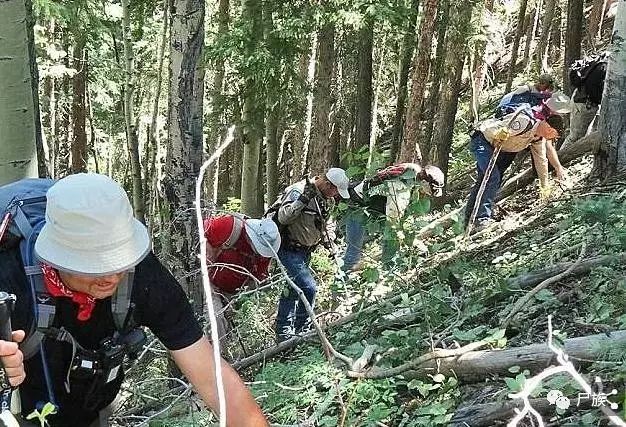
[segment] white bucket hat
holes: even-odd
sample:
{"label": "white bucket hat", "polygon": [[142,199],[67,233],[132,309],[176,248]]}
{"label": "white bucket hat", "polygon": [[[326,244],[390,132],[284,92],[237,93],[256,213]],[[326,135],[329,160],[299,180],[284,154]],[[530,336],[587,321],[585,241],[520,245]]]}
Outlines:
{"label": "white bucket hat", "polygon": [[104,175],[80,173],[61,179],[47,191],[46,221],[35,243],[35,252],[40,259],[58,269],[84,275],[99,276],[117,273],[130,269],[140,262],[150,251],[150,240],[146,227],[134,218],[132,208],[126,193],[116,182]]}
{"label": "white bucket hat", "polygon": [[281,237],[277,225],[272,219],[265,218],[263,219],[247,219],[244,221],[247,234],[253,247],[257,253],[264,257],[268,258],[275,257],[275,253],[277,253],[281,244]]}
{"label": "white bucket hat", "polygon": [[571,110],[571,101],[569,97],[561,92],[555,92],[545,101],[545,105],[555,114],[568,114]]}
{"label": "white bucket hat", "polygon": [[339,193],[342,198],[346,199],[350,198],[348,190],[349,180],[344,170],[340,168],[331,168],[326,172],[326,177],[337,189]]}

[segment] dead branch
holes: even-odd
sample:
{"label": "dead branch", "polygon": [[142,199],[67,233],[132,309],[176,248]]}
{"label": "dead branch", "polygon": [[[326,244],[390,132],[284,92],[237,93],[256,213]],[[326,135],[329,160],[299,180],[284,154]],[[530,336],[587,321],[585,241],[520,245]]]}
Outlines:
{"label": "dead branch", "polygon": [[486,341],[479,341],[467,345],[457,349],[438,349],[432,352],[423,355],[411,361],[396,367],[383,369],[381,368],[373,368],[371,371],[361,372],[348,371],[348,376],[353,378],[376,379],[386,378],[399,375],[409,370],[418,368],[423,364],[441,359],[449,358],[453,359],[467,353],[478,349],[488,344]]}
{"label": "dead branch", "polygon": [[[402,375],[408,379],[423,378],[430,374],[439,372],[445,375],[454,375],[460,381],[468,383],[483,381],[487,377],[498,374],[510,375],[508,369],[513,366],[519,366],[532,372],[542,371],[554,359],[554,354],[545,342],[520,347],[498,350],[471,351],[456,357],[449,357],[430,360],[421,364],[415,369],[406,372]],[[606,348],[626,345],[626,330],[604,334],[598,334],[568,339],[564,341],[564,351],[574,360],[581,362],[585,360],[595,360],[602,356]]]}
{"label": "dead branch", "polygon": [[528,305],[533,296],[543,289],[554,283],[556,283],[564,278],[569,276],[576,267],[576,266],[580,264],[586,252],[586,242],[584,242],[581,249],[579,256],[576,262],[571,265],[568,269],[563,272],[545,280],[536,286],[514,304],[504,320],[501,327],[507,329],[515,315]]}

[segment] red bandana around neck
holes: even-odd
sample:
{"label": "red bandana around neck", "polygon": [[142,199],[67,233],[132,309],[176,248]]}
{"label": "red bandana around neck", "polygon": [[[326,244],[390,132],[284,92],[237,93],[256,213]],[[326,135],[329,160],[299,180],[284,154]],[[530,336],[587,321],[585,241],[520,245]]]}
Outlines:
{"label": "red bandana around neck", "polygon": [[78,315],[77,316],[78,320],[83,321],[89,320],[96,303],[96,299],[90,295],[80,292],[70,290],[62,281],[56,269],[55,269],[49,265],[42,263],[41,265],[44,279],[44,283],[48,292],[54,297],[67,297],[79,305]]}

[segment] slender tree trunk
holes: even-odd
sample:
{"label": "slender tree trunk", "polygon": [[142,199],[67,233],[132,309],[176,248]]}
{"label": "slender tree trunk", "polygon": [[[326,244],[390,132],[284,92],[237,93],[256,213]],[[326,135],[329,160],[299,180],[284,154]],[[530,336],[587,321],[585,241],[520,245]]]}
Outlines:
{"label": "slender tree trunk", "polygon": [[317,34],[316,32],[311,36],[310,51],[310,55],[306,72],[306,84],[307,88],[306,105],[303,131],[302,150],[302,158],[303,156],[301,171],[300,175],[304,173],[308,173],[310,162],[311,153],[310,146],[312,123],[313,118],[314,96],[313,86],[316,72],[318,43]]}
{"label": "slender tree trunk", "polygon": [[33,36],[33,18],[30,0],[9,0],[0,3],[0,65],[0,185],[26,177],[37,177],[40,173],[38,161],[38,147],[42,146],[37,89],[38,80],[34,53]]}
{"label": "slender tree trunk", "polygon": [[532,45],[535,38],[538,21],[541,11],[542,0],[535,0],[535,6],[531,13],[529,20],[529,23],[526,29],[526,36],[524,53],[523,60],[523,65],[525,69],[530,63]]}
{"label": "slender tree trunk", "polygon": [[568,68],[573,62],[581,57],[581,50],[583,22],[583,12],[584,0],[568,0],[567,25],[565,35],[565,52],[563,72],[563,82],[565,91],[569,96],[571,93],[568,76]]}
{"label": "slender tree trunk", "polygon": [[[225,127],[223,115],[225,110],[223,91],[225,69],[224,58],[218,58],[213,65],[214,72],[211,90],[211,107],[210,122],[208,127],[207,148],[209,155],[219,146]],[[218,27],[217,39],[222,37],[228,32],[229,20],[229,11],[230,5],[229,0],[219,0],[217,17]],[[207,170],[207,174],[211,188],[212,200],[216,202],[220,176],[219,171],[222,161],[221,157],[216,164]]]}
{"label": "slender tree trunk", "polygon": [[551,25],[553,25],[555,12],[556,0],[546,0],[544,13],[542,19],[540,35],[536,52],[536,68],[542,72],[549,72],[548,57],[548,50],[549,46]]}
{"label": "slender tree trunk", "polygon": [[194,243],[197,239],[194,210],[195,182],[201,165],[203,154],[203,135],[202,131],[204,79],[203,56],[205,10],[203,0],[172,0],[170,4],[169,104],[168,109],[168,142],[164,177],[163,181],[165,222],[170,227],[167,233],[169,237],[168,250],[165,255],[175,276],[183,283],[189,296],[194,302],[195,312],[202,312],[202,290],[193,276],[188,275],[197,268],[197,258],[193,252]]}
{"label": "slender tree trunk", "polygon": [[372,163],[376,149],[376,145],[378,134],[378,107],[380,92],[382,85],[382,75],[385,62],[386,50],[385,44],[386,40],[386,36],[384,36],[380,44],[378,64],[378,69],[376,72],[374,83],[374,94],[372,106],[371,133],[369,143],[369,153],[367,165],[368,169],[372,164]]}
{"label": "slender tree trunk", "polygon": [[[474,117],[476,123],[479,119],[479,104],[480,96],[484,83],[487,70],[485,54],[488,39],[490,38],[490,34],[483,34],[486,39],[477,42],[474,54],[473,74],[472,107],[474,111]],[[494,0],[484,0],[484,6],[482,24],[483,28],[487,28],[487,22],[493,18],[492,14],[494,5]]]}
{"label": "slender tree trunk", "polygon": [[[147,205],[156,209],[157,205],[153,200],[157,195],[155,189],[158,176],[157,156],[160,142],[159,133],[157,127],[162,86],[163,66],[166,53],[166,46],[168,41],[167,36],[169,24],[169,6],[170,0],[163,0],[163,24],[160,43],[157,70],[157,77],[154,90],[154,97],[148,134],[146,162],[146,171],[145,188],[152,187],[148,199],[151,202]],[[159,218],[153,210],[148,216],[150,228],[153,229],[153,222]]]}
{"label": "slender tree trunk", "polygon": [[562,13],[562,9],[558,1],[556,3],[554,16],[551,28],[550,42],[549,53],[549,59],[551,63],[556,63],[560,61],[562,48],[561,35]]}
{"label": "slender tree trunk", "polygon": [[389,159],[392,163],[397,156],[401,145],[404,122],[404,118],[406,107],[406,102],[409,71],[413,54],[415,50],[416,40],[415,28],[419,5],[419,0],[411,0],[411,13],[408,17],[408,23],[407,28],[404,34],[398,67],[398,82],[396,107],[393,125],[390,155]]}
{"label": "slender tree trunk", "polygon": [[86,84],[88,69],[88,64],[86,54],[86,38],[80,37],[76,40],[76,44],[73,52],[74,68],[78,71],[73,77],[72,83],[73,91],[72,114],[72,122],[73,136],[71,148],[72,170],[73,173],[86,172],[88,155],[87,150],[86,119],[86,104],[85,100]]}
{"label": "slender tree trunk", "polygon": [[127,142],[130,155],[130,159],[132,174],[132,196],[134,212],[136,218],[143,223],[146,223],[145,214],[145,204],[142,175],[139,151],[139,144],[135,119],[134,110],[133,95],[135,91],[135,86],[133,77],[134,67],[134,56],[132,44],[133,43],[130,24],[129,0],[122,0],[123,17],[122,22],[122,27],[124,42],[124,61],[125,65],[124,72],[124,112]]}
{"label": "slender tree trunk", "polygon": [[600,32],[600,25],[601,19],[604,13],[605,8],[606,0],[593,0],[593,4],[591,12],[588,19],[588,23],[586,36],[589,44],[595,51],[597,42]]}
{"label": "slender tree trunk", "polygon": [[512,46],[511,58],[505,91],[505,93],[509,93],[511,91],[513,80],[515,76],[517,67],[517,62],[519,51],[519,47],[522,35],[524,34],[524,23],[526,15],[527,4],[528,0],[520,0],[518,16],[516,30]]}
{"label": "slender tree trunk", "polygon": [[314,175],[320,174],[328,169],[332,164],[331,152],[332,148],[329,142],[331,113],[333,109],[332,83],[335,59],[335,50],[334,43],[335,29],[333,23],[327,23],[320,30],[318,36],[318,50],[315,83],[310,145],[311,158],[316,160],[310,166],[310,173]]}
{"label": "slender tree trunk", "polygon": [[421,161],[422,155],[418,143],[418,139],[425,87],[429,73],[431,57],[432,41],[435,27],[438,4],[438,0],[425,0],[423,8],[423,16],[419,30],[419,35],[418,50],[412,77],[412,85],[404,131],[404,139],[399,156],[399,160],[404,162]]}
{"label": "slender tree trunk", "polygon": [[449,158],[452,145],[455,118],[458,108],[466,50],[463,42],[470,34],[470,24],[472,16],[472,10],[471,3],[458,4],[453,12],[452,25],[457,30],[448,37],[448,43],[446,59],[447,79],[441,91],[437,118],[433,133],[433,148],[432,163],[438,166],[447,177]]}
{"label": "slender tree trunk", "polygon": [[277,199],[279,190],[278,187],[278,150],[279,146],[278,135],[278,129],[280,117],[280,112],[279,105],[275,105],[268,113],[266,120],[265,134],[266,136],[266,167],[267,189],[267,197],[268,205],[270,205]]}
{"label": "slender tree trunk", "polygon": [[[70,79],[66,73],[61,80],[59,95],[60,117],[56,133],[58,144],[58,153],[55,166],[55,178],[61,178],[70,173],[69,163],[70,155],[70,148],[71,144],[70,139]],[[68,32],[64,31],[61,37],[64,41],[63,47],[64,51],[68,52],[70,47],[68,42],[67,44]],[[65,57],[64,65],[70,69],[69,55]]]}
{"label": "slender tree trunk", "polygon": [[[291,180],[295,181],[297,177],[302,176],[305,160],[305,141],[306,125],[308,114],[308,100],[311,95],[311,113],[312,111],[312,96],[310,92],[312,77],[309,81],[309,68],[313,67],[313,73],[314,71],[315,57],[316,51],[308,48],[301,56],[299,60],[299,70],[298,75],[299,81],[305,83],[307,96],[303,97],[304,103],[304,107],[299,111],[302,118],[296,122],[293,130],[288,137],[289,145],[293,154],[289,160],[289,171],[291,175]],[[316,43],[316,36],[310,39]],[[287,181],[290,181],[289,176]]]}
{"label": "slender tree trunk", "polygon": [[612,53],[608,62],[603,95],[599,119],[599,129],[602,139],[594,158],[594,172],[601,178],[609,178],[626,173],[626,122],[623,115],[626,110],[626,46],[624,42],[626,38],[626,0],[620,0],[614,22],[611,49]]}
{"label": "slender tree trunk", "polygon": [[357,35],[358,39],[358,67],[357,82],[356,105],[355,149],[358,149],[369,144],[371,132],[372,106],[373,96],[372,84],[373,80],[373,67],[372,63],[373,49],[374,22],[370,19],[366,19]]}
{"label": "slender tree trunk", "polygon": [[241,199],[241,187],[242,179],[241,175],[243,171],[242,165],[243,157],[242,119],[240,102],[237,99],[233,108],[233,117],[236,127],[234,135],[234,140],[231,145],[233,148],[233,175],[231,178],[233,185],[232,193],[233,197]]}
{"label": "slender tree trunk", "polygon": [[[259,176],[259,166],[262,138],[260,130],[264,112],[260,101],[256,95],[256,86],[258,82],[252,70],[247,70],[245,80],[243,114],[243,156],[241,192],[242,212],[252,217],[259,217],[263,212],[262,206],[258,206],[258,180],[263,178]],[[254,0],[243,0],[242,5],[242,17],[248,23],[250,30],[248,44],[246,48],[246,54],[251,54],[255,51],[259,41],[263,37],[262,26],[262,14],[261,5]]]}
{"label": "slender tree trunk", "polygon": [[433,143],[432,138],[436,115],[435,113],[439,100],[441,84],[445,80],[444,69],[447,48],[446,37],[449,21],[450,13],[449,0],[440,0],[440,5],[438,13],[437,30],[437,36],[435,58],[431,75],[431,86],[427,100],[425,109],[426,115],[431,118],[425,124],[423,143],[423,162],[429,162],[431,149]]}

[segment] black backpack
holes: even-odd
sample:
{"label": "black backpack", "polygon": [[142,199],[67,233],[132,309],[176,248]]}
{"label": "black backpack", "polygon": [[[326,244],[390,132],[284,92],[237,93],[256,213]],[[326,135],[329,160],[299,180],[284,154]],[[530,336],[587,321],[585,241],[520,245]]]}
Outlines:
{"label": "black backpack", "polygon": [[576,93],[574,96],[574,102],[600,105],[602,97],[608,57],[608,53],[600,53],[602,54],[593,55],[576,61],[569,66],[569,80],[572,87],[577,89]]}

